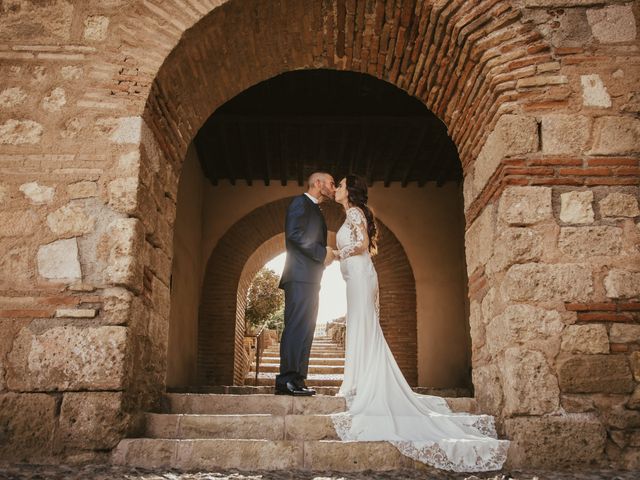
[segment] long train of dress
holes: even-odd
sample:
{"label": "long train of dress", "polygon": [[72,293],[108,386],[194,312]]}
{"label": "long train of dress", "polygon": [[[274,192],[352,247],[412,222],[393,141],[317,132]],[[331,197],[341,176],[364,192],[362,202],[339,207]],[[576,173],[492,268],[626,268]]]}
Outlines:
{"label": "long train of dress", "polygon": [[347,212],[347,220],[336,235],[341,259],[341,271],[347,286],[347,324],[344,379],[338,395],[346,397],[347,411],[331,415],[338,437],[345,441],[388,441],[397,447],[404,455],[437,468],[459,472],[472,472],[500,470],[506,458],[509,441],[497,439],[494,422],[491,416],[452,412],[443,398],[415,393],[404,378],[386,341],[379,323],[378,277],[369,253],[362,250],[366,221],[360,209],[351,208]]}

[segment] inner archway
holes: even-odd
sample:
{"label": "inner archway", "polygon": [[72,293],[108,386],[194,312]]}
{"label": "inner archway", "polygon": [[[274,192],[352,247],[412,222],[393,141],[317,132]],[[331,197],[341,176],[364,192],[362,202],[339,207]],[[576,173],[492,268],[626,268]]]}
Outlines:
{"label": "inner archway", "polygon": [[[370,200],[382,228],[380,256],[375,259],[379,271],[381,292],[381,322],[395,356],[411,385],[445,388],[469,386],[469,344],[466,302],[460,160],[444,125],[423,104],[392,85],[363,74],[325,70],[293,71],[258,84],[237,96],[215,111],[194,139],[190,169],[200,167],[202,183],[200,258],[209,262],[202,270],[197,327],[189,329],[197,334],[197,384],[241,384],[247,361],[244,357],[244,305],[246,290],[258,267],[249,267],[249,258],[260,252],[262,243],[282,233],[286,206],[291,195],[299,194],[307,175],[313,171],[329,171],[339,180],[347,171],[361,174],[370,183]],[[330,230],[337,230],[343,217],[337,206],[329,201],[323,205]],[[404,238],[391,234],[392,243],[384,245],[387,223]],[[190,189],[187,181],[181,188]]]}

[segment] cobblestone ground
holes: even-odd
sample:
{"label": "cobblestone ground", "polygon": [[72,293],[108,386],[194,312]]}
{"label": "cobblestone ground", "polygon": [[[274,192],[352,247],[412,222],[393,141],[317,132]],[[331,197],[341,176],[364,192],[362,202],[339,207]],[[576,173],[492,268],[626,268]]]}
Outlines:
{"label": "cobblestone ground", "polygon": [[431,480],[571,480],[636,480],[639,472],[628,472],[605,470],[578,472],[514,472],[495,474],[488,473],[475,475],[450,473],[439,471],[430,472],[411,470],[405,470],[386,472],[365,472],[349,474],[336,474],[329,472],[309,472],[303,471],[281,472],[262,471],[248,472],[227,471],[209,472],[182,472],[174,470],[158,469],[153,470],[105,465],[62,466],[50,466],[21,464],[17,465],[0,465],[0,480],[109,480],[113,479],[134,480],[336,480],[360,480],[369,479],[392,480],[410,479]]}

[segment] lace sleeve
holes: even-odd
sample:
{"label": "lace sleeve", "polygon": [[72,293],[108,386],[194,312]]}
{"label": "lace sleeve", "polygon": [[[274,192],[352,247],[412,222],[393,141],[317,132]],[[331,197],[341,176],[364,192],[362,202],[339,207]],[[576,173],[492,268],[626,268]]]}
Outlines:
{"label": "lace sleeve", "polygon": [[345,259],[352,256],[359,255],[368,250],[368,236],[366,230],[367,224],[364,215],[360,209],[356,207],[353,207],[347,210],[345,223],[349,231],[349,241],[344,247],[339,250],[339,255],[340,259]]}

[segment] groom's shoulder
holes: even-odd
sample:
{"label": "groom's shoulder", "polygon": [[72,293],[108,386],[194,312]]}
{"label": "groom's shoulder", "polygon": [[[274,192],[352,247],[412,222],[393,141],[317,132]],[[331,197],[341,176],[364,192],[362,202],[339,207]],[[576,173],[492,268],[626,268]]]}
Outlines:
{"label": "groom's shoulder", "polygon": [[290,208],[293,207],[304,206],[306,203],[305,195],[301,194],[294,197],[293,198],[290,203]]}

